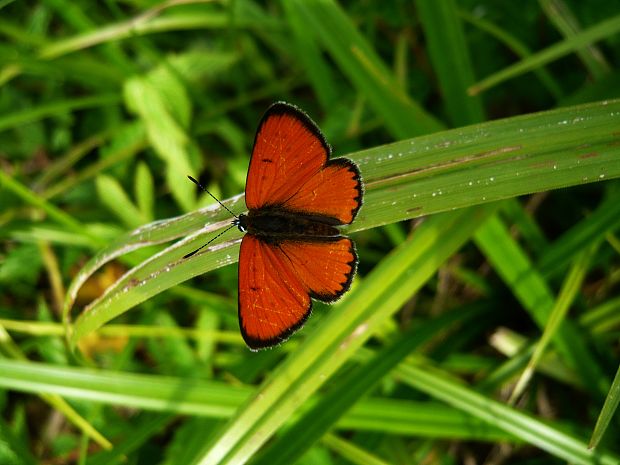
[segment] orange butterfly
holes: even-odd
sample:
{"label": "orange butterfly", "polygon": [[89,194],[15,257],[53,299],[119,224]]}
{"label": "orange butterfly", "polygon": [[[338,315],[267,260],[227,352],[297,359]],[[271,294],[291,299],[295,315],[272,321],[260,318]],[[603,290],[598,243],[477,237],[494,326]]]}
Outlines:
{"label": "orange butterfly", "polygon": [[285,340],[301,327],[310,314],[312,305],[311,298],[332,303],[348,290],[356,270],[357,257],[353,241],[341,235],[335,226],[350,224],[355,218],[362,203],[363,189],[359,170],[353,162],[344,158],[330,160],[331,148],[315,123],[299,108],[279,101],[269,107],[258,126],[246,181],[245,200],[249,212],[234,221],[240,230],[246,232],[241,244],[239,260],[239,297],[238,310],[241,333],[248,346],[254,350],[273,346]]}
{"label": "orange butterfly", "polygon": [[[315,123],[301,109],[283,102],[276,102],[268,108],[258,126],[246,181],[245,198],[248,213],[240,215],[232,222],[245,234],[241,244],[239,260],[239,292],[238,311],[241,334],[251,351],[271,347],[284,341],[304,324],[311,312],[312,298],[326,302],[333,302],[348,290],[356,270],[357,256],[353,241],[341,235],[336,226],[351,224],[362,204],[363,189],[359,170],[353,162],[344,158],[330,160],[331,148]],[[202,247],[184,257],[195,254]],[[191,180],[201,187],[197,181],[190,176]]]}

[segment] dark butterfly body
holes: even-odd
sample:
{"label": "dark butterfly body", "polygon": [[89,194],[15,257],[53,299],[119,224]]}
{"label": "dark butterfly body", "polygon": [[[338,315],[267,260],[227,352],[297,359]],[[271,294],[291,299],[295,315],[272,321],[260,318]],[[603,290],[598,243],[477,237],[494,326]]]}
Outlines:
{"label": "dark butterfly body", "polygon": [[311,298],[332,303],[348,290],[356,270],[357,256],[353,242],[340,234],[337,226],[351,224],[362,204],[363,191],[360,174],[356,165],[348,159],[341,158],[330,160],[331,149],[317,126],[304,112],[289,104],[277,102],[267,110],[258,127],[246,182],[246,203],[249,214],[240,216],[233,223],[246,233],[242,241],[239,262],[239,315],[241,334],[252,350],[273,346],[285,340],[304,323],[311,311]]}
{"label": "dark butterfly body", "polygon": [[275,244],[280,240],[292,240],[296,239],[305,240],[329,240],[329,238],[340,236],[339,230],[330,223],[329,218],[326,222],[320,217],[308,215],[293,214],[283,209],[277,208],[264,208],[250,211],[248,215],[240,215],[239,219],[236,223],[240,229],[258,237],[265,241]]}

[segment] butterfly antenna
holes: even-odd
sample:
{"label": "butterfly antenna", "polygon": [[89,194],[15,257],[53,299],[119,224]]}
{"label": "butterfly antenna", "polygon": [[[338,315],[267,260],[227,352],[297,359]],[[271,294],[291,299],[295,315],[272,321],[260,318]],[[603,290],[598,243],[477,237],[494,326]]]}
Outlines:
{"label": "butterfly antenna", "polygon": [[[238,216],[236,215],[227,207],[216,197],[211,193],[195,179],[191,176],[188,175],[188,178],[194,183],[202,190],[208,194],[215,200],[226,210],[233,216],[238,219]],[[218,237],[220,236],[215,236]]]}
{"label": "butterfly antenna", "polygon": [[234,224],[229,227],[211,239],[206,243],[201,246],[197,249],[187,254],[182,259],[186,259],[194,255],[202,249],[207,246],[215,240],[236,226],[235,224]]}

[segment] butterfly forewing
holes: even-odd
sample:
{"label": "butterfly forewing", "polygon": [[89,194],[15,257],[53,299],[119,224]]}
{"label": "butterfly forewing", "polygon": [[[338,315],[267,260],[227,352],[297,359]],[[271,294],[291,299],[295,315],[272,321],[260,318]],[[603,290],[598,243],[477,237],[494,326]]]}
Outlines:
{"label": "butterfly forewing", "polygon": [[249,209],[256,209],[274,205],[288,209],[293,212],[311,213],[337,219],[336,224],[348,224],[352,222],[361,204],[362,190],[359,170],[355,164],[345,158],[329,160],[331,149],[315,123],[299,109],[284,103],[276,103],[269,108],[261,120],[256,136],[246,183],[246,204]]}
{"label": "butterfly forewing", "polygon": [[316,126],[304,113],[292,106],[284,103],[275,103],[267,111],[260,122],[255,139],[245,187],[246,204],[249,209],[256,209],[271,205],[281,205],[297,192],[300,186],[321,170],[329,158],[330,148]]}

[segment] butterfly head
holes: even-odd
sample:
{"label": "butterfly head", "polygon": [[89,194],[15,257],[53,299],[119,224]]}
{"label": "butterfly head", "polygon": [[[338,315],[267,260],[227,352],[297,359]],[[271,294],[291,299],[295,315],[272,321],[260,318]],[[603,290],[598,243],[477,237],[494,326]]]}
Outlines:
{"label": "butterfly head", "polygon": [[233,220],[232,224],[238,228],[241,232],[246,232],[248,227],[247,222],[247,215],[241,213],[238,217]]}

